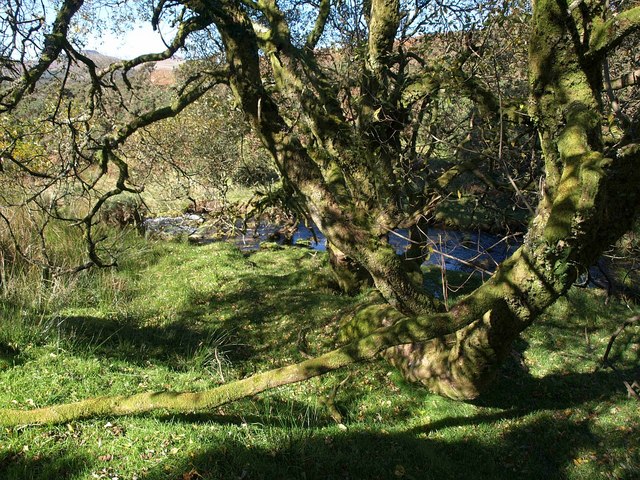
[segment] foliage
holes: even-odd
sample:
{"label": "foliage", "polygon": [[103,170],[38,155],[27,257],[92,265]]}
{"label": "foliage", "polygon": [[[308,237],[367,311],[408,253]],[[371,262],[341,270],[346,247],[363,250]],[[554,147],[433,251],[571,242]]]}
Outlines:
{"label": "foliage", "polygon": [[126,152],[136,183],[152,189],[153,195],[144,195],[150,203],[158,202],[161,196],[184,199],[198,203],[209,201],[228,202],[230,190],[241,188],[254,188],[268,185],[276,181],[278,177],[267,153],[248,129],[240,113],[233,106],[231,95],[227,88],[220,86],[207,94],[185,110],[179,118],[169,118],[154,124],[142,131],[127,145]]}

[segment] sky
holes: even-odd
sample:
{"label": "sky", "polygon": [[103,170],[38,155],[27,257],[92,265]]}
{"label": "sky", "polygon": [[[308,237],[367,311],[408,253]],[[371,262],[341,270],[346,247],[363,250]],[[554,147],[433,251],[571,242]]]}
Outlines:
{"label": "sky", "polygon": [[[87,1],[74,21],[75,27],[71,27],[71,32],[78,34],[83,50],[95,50],[104,55],[116,57],[122,59],[130,59],[145,53],[157,53],[166,49],[159,32],[153,31],[150,21],[135,20],[136,10],[132,10],[131,3],[121,2],[119,7],[114,8],[102,6],[99,1],[93,2]],[[50,24],[56,16],[57,0],[42,0],[39,4]],[[177,31],[161,19],[159,26],[162,30],[167,41],[171,41]],[[41,12],[36,7],[34,11],[37,13]],[[90,31],[96,32],[93,36]],[[89,18],[89,22],[84,21]]]}
{"label": "sky", "polygon": [[[154,32],[149,22],[143,23],[141,22],[123,34],[116,34],[112,32],[106,31],[99,37],[88,37],[85,49],[90,50],[95,50],[102,54],[115,57],[122,59],[130,59],[145,53],[153,53],[162,51],[166,49],[158,32]],[[166,40],[170,41],[172,36],[168,35]]]}

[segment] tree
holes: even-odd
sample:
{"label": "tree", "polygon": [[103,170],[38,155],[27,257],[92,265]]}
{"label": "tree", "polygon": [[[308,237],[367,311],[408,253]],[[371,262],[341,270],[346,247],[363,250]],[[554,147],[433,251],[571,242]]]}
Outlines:
{"label": "tree", "polygon": [[[87,147],[75,146],[81,158],[105,172],[110,164],[118,169],[114,187],[99,197],[83,218],[93,263],[102,264],[90,234],[96,209],[109,197],[130,189],[127,164],[117,152],[133,133],[161,119],[176,115],[216,84],[227,82],[246,118],[274,160],[288,189],[301,199],[308,214],[327,236],[338,268],[355,266],[365,271],[385,302],[359,312],[358,339],[322,356],[199,393],[159,393],[99,399],[31,411],[0,410],[2,425],[66,420],[89,415],[139,412],[156,408],[195,409],[215,406],[283,384],[301,381],[381,353],[409,379],[423,383],[429,390],[457,399],[475,398],[490,381],[514,339],[546,308],[567,291],[581,271],[626,230],[637,213],[639,170],[635,165],[640,155],[634,122],[609,121],[602,67],[609,55],[640,28],[640,8],[626,2],[538,0],[530,7],[508,6],[497,16],[468,1],[403,3],[399,0],[372,0],[355,6],[327,1],[297,5],[271,0],[189,0],[157,3],[151,24],[171,15],[178,25],[176,36],[165,52],[114,64],[101,71],[69,41],[69,27],[83,0],[64,0],[49,33],[43,36],[39,59],[28,63],[18,48],[4,60],[15,71],[0,94],[2,111],[11,111],[36,87],[55,60],[63,55],[89,71],[88,114],[65,114],[71,131],[88,131]],[[439,301],[420,289],[385,238],[397,226],[410,227],[431,210],[443,187],[462,172],[476,168],[479,157],[458,155],[445,171],[429,172],[429,160],[417,155],[417,138],[434,126],[435,110],[446,91],[466,99],[488,120],[496,123],[501,145],[512,125],[530,124],[537,130],[544,167],[544,180],[539,202],[523,245],[487,282],[446,311]],[[141,63],[170,57],[192,37],[202,38],[208,35],[219,48],[208,66],[186,79],[170,105],[129,113],[101,131],[96,120],[108,88],[118,93],[129,84],[125,76]],[[528,16],[528,103],[498,87],[496,93],[478,73],[483,54],[473,37],[487,38],[496,17],[505,24]],[[448,30],[439,32],[431,21],[440,13]],[[350,62],[349,75],[341,75],[340,60]]]}

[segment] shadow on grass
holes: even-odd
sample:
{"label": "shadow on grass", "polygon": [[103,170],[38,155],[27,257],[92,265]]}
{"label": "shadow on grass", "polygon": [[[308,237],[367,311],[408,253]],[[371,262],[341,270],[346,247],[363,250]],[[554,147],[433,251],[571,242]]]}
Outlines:
{"label": "shadow on grass", "polygon": [[15,366],[21,363],[21,361],[19,358],[19,351],[14,346],[10,344],[6,344],[0,341],[0,370],[14,366]]}
{"label": "shadow on grass", "polygon": [[[640,458],[632,452],[627,465],[613,464],[607,452],[612,449],[634,451],[638,442],[633,432],[614,429],[604,435],[594,428],[586,407],[575,417],[570,410],[593,401],[607,401],[623,395],[614,372],[601,371],[587,374],[551,375],[538,379],[524,373],[508,376],[488,395],[475,403],[479,406],[504,409],[500,411],[484,411],[472,416],[450,416],[421,424],[403,427],[409,415],[387,416],[396,423],[352,423],[345,432],[334,427],[325,412],[308,413],[309,406],[304,402],[261,397],[236,405],[235,412],[242,412],[243,408],[256,413],[224,415],[212,414],[159,415],[154,418],[175,424],[217,424],[218,428],[207,428],[198,439],[198,447],[187,454],[172,456],[152,465],[140,478],[151,480],[178,479],[396,479],[513,479],[565,478],[567,468],[583,461],[591,464],[587,479],[603,477],[615,467],[622,473],[617,478],[631,478]],[[99,471],[105,463],[65,448],[60,455],[41,456],[19,452],[6,452],[0,456],[0,478],[28,479],[81,478],[90,471]],[[357,409],[357,399],[346,391],[338,400],[343,408]],[[261,431],[253,433],[236,428],[245,424]],[[415,396],[425,393],[417,387],[405,386],[415,389]],[[117,473],[116,460],[109,465]],[[585,461],[584,452],[591,452]]]}
{"label": "shadow on grass", "polygon": [[621,368],[614,371],[608,369],[582,373],[560,373],[550,374],[540,378],[535,378],[528,375],[509,377],[500,380],[499,388],[490,391],[472,403],[478,406],[495,408],[514,409],[525,412],[541,409],[563,409],[578,406],[588,401],[609,399],[618,396],[626,396],[626,389],[623,383],[624,379],[637,378],[640,373],[640,368]]}
{"label": "shadow on grass", "polygon": [[[198,472],[199,478],[288,479],[390,479],[398,478],[421,479],[468,479],[561,478],[565,467],[571,463],[580,450],[597,446],[599,439],[590,433],[588,425],[546,417],[527,422],[525,426],[508,430],[498,441],[484,441],[481,436],[448,440],[408,431],[383,432],[362,430],[332,434],[321,431],[299,432],[285,435],[285,440],[276,446],[268,447],[234,440],[218,442],[203,439],[202,449],[193,456],[171,464],[174,479],[188,472]],[[160,465],[145,477],[150,480],[167,479],[167,465]]]}
{"label": "shadow on grass", "polygon": [[[179,310],[173,316],[170,323],[153,325],[144,318],[116,317],[69,316],[57,321],[56,329],[81,355],[83,351],[144,366],[151,362],[179,368],[201,349],[217,347],[225,351],[225,358],[232,362],[247,360],[262,361],[271,359],[275,350],[282,357],[296,357],[299,353],[298,343],[302,331],[312,331],[311,336],[333,321],[336,313],[343,306],[348,306],[350,301],[326,291],[312,294],[306,286],[307,272],[280,276],[268,275],[242,276],[239,281],[243,286],[236,291],[223,295],[192,292]],[[323,349],[321,344],[313,345]]]}
{"label": "shadow on grass", "polygon": [[183,321],[178,320],[166,325],[158,326],[141,325],[134,319],[109,319],[87,316],[72,316],[65,318],[61,326],[62,335],[68,337],[72,343],[76,344],[78,352],[89,351],[94,355],[102,355],[109,358],[122,360],[138,366],[147,366],[148,362],[165,364],[175,367],[179,364],[176,360],[180,358],[187,359],[195,355],[198,349],[209,344],[215,344],[224,350],[227,358],[232,361],[245,359],[251,355],[249,345],[234,345],[230,336],[221,329],[210,328],[210,329],[199,328]]}
{"label": "shadow on grass", "polygon": [[89,470],[92,460],[86,456],[78,453],[77,449],[69,448],[60,450],[53,454],[43,455],[26,451],[7,451],[0,453],[0,478],[5,479],[36,480],[46,480],[76,478],[83,478],[82,474],[89,478]]}
{"label": "shadow on grass", "polygon": [[[505,409],[471,416],[452,416],[404,429],[385,423],[378,427],[354,423],[346,433],[332,428],[294,429],[281,433],[285,441],[267,446],[248,437],[248,441],[203,439],[201,451],[170,465],[176,477],[189,472],[197,472],[202,478],[285,479],[390,479],[399,478],[422,479],[513,479],[564,478],[568,467],[580,462],[592,462],[589,477],[594,474],[604,477],[614,466],[608,454],[611,448],[633,451],[638,442],[632,432],[615,429],[603,436],[595,432],[589,415],[571,416],[572,410],[592,401],[604,401],[624,395],[617,374],[608,370],[594,373],[551,375],[538,379],[523,373],[508,377],[489,394],[475,404],[481,406]],[[640,459],[636,453],[631,462],[621,466],[622,478],[631,478]],[[156,480],[166,478],[166,464],[151,471],[146,478]],[[266,422],[258,416],[256,421],[266,427],[278,422]],[[213,417],[201,416],[199,420],[216,421]],[[356,408],[349,397],[350,408]],[[182,417],[181,421],[190,421],[189,417]],[[584,460],[587,450],[591,456]],[[421,389],[415,387],[417,396]]]}

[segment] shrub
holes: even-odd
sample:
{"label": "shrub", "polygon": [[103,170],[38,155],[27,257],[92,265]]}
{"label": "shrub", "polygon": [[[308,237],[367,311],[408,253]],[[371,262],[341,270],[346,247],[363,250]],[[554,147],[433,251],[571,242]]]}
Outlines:
{"label": "shrub", "polygon": [[100,211],[100,219],[108,225],[121,228],[128,226],[141,227],[145,215],[149,210],[139,195],[129,193],[125,193],[111,198],[105,202]]}

